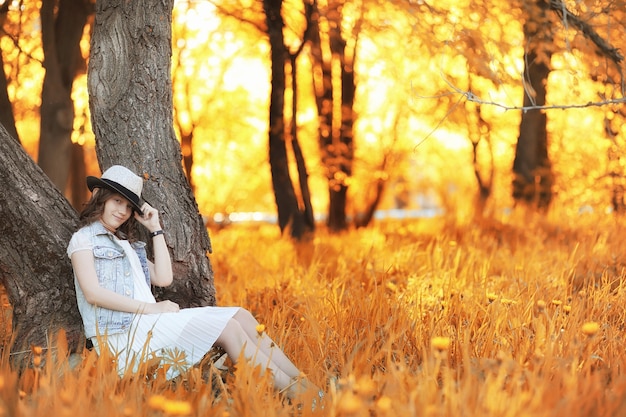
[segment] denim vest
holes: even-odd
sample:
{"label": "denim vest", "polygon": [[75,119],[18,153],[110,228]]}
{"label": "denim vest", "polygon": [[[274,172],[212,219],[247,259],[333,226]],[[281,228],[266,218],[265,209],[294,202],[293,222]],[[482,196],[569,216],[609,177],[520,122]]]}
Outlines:
{"label": "denim vest", "polygon": [[[97,277],[100,287],[113,291],[131,298],[134,296],[134,286],[131,265],[123,249],[115,240],[112,234],[98,221],[82,228],[76,232],[86,234],[91,239]],[[86,337],[90,338],[99,335],[123,333],[127,331],[136,313],[132,313],[117,311],[95,306],[87,302],[74,273],[74,280],[79,311],[82,317]],[[138,256],[148,285],[150,285],[150,277],[145,246],[144,242],[138,241],[131,244]]]}

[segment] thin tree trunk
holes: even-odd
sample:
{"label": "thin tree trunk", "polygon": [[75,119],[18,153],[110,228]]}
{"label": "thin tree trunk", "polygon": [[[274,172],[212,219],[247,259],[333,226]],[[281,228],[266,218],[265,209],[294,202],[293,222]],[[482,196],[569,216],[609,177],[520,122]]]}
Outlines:
{"label": "thin tree trunk", "polygon": [[83,205],[88,199],[88,190],[85,186],[85,180],[87,173],[85,163],[85,156],[84,147],[77,143],[72,143],[72,158],[71,163],[72,167],[69,180],[69,198],[73,207],[78,211],[82,210]]}
{"label": "thin tree trunk", "polygon": [[[16,139],[19,143],[19,136],[16,127],[12,105],[8,94],[6,72],[5,73],[3,53],[0,49],[0,124],[2,124],[12,138]],[[3,24],[11,2],[7,1],[0,5],[0,28]]]}
{"label": "thin tree trunk", "polygon": [[[468,127],[468,135],[472,145],[472,161],[474,173],[478,188],[476,199],[474,215],[479,218],[484,215],[488,200],[492,193],[494,169],[494,164],[493,151],[490,139],[490,133],[491,129],[489,125],[482,116],[481,105],[474,103],[467,103],[465,108],[466,119],[466,123]],[[489,154],[489,163],[488,167],[482,167],[479,158],[479,148],[481,141],[486,146]],[[472,91],[472,81],[470,76],[469,85],[469,91]]]}
{"label": "thin tree trunk", "polygon": [[[353,127],[354,117],[353,106],[355,89],[352,58],[345,58],[354,54],[346,54],[346,43],[341,34],[341,13],[339,8],[329,8],[322,13],[317,8],[315,1],[312,22],[315,26],[311,35],[311,50],[314,68],[313,73],[317,108],[320,121],[319,138],[322,155],[322,161],[325,167],[329,184],[329,203],[327,225],[331,231],[341,231],[347,228],[346,208],[347,204],[347,181],[352,173],[353,149]],[[336,81],[333,77],[333,60],[338,60],[342,72]],[[341,97],[336,97],[334,82],[340,83]],[[328,20],[328,24],[319,25],[321,19]],[[336,100],[342,100],[337,111]],[[322,27],[329,27],[328,32],[322,32]],[[325,55],[324,50],[330,51]]]}
{"label": "thin tree trunk", "polygon": [[194,132],[193,128],[186,132],[181,131],[180,137],[183,159],[183,165],[185,174],[190,185],[193,191],[194,187],[192,172],[194,159],[193,156],[193,142]]}
{"label": "thin tree trunk", "polygon": [[6,73],[4,69],[4,62],[2,54],[0,50],[0,124],[5,127],[9,135],[19,142],[19,136],[17,131],[11,102],[8,95]]}
{"label": "thin tree trunk", "polygon": [[[513,167],[514,176],[513,185],[513,196],[516,201],[521,201],[543,208],[549,207],[552,197],[553,174],[548,154],[547,119],[545,112],[536,108],[522,112],[522,116]],[[523,27],[529,50],[525,54],[525,69],[524,76],[526,85],[523,103],[524,107],[543,106],[546,102],[546,88],[548,76],[550,72],[549,63],[551,42],[550,23],[545,15],[549,4],[543,0],[538,0],[529,7],[528,13],[529,19]]]}
{"label": "thin tree trunk", "polygon": [[311,232],[315,229],[315,225],[313,208],[311,202],[311,196],[308,184],[308,173],[303,153],[299,143],[298,134],[297,117],[297,100],[298,96],[297,71],[297,55],[290,56],[291,68],[292,100],[291,142],[297,168],[303,208],[302,209],[305,230]]}
{"label": "thin tree trunk", "polygon": [[[211,242],[181,164],[182,154],[173,129],[172,112],[172,89],[170,72],[172,0],[155,2],[146,0],[127,1],[121,0],[99,0],[96,4],[95,24],[92,37],[88,84],[93,127],[99,164],[103,170],[114,164],[125,165],[145,179],[143,197],[158,209],[171,253],[175,277],[173,286],[157,291],[157,298],[169,298],[184,307],[215,305],[215,289],[213,285],[213,270],[207,255],[211,250]],[[143,230],[145,241],[151,242]]]}
{"label": "thin tree trunk", "polygon": [[333,144],[333,132],[335,128],[333,118],[333,102],[334,98],[332,72],[332,60],[330,56],[325,56],[323,52],[324,47],[328,49],[328,33],[321,33],[320,19],[325,19],[314,1],[311,22],[312,26],[311,37],[311,52],[313,69],[312,73],[319,123],[318,131],[322,162],[325,168],[328,182],[329,201],[327,221],[327,225],[332,231],[340,230],[346,227],[345,216],[345,206],[337,206],[334,196],[336,191],[342,185],[337,185],[337,179],[341,178],[341,174],[339,174]]}
{"label": "thin tree trunk", "polygon": [[[42,91],[40,135],[38,158],[39,164],[60,191],[65,191],[72,161],[71,140],[74,118],[74,107],[71,95],[74,78],[82,64],[80,42],[87,19],[93,9],[88,0],[43,0],[41,10],[42,37],[45,74]],[[58,2],[58,10],[54,12]]]}
{"label": "thin tree trunk", "polygon": [[303,216],[299,209],[292,180],[289,171],[287,153],[285,140],[284,99],[286,79],[285,70],[285,64],[287,56],[287,51],[284,44],[283,31],[284,24],[281,14],[282,0],[264,0],[263,2],[271,51],[271,93],[269,115],[269,158],[271,170],[273,187],[277,206],[279,228],[284,232],[288,227],[292,237],[299,238],[303,236],[305,229]]}

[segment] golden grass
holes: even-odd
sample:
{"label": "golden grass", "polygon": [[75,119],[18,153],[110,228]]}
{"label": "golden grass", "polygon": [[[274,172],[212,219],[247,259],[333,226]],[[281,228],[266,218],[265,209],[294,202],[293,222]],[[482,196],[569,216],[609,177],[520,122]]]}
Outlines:
{"label": "golden grass", "polygon": [[220,305],[241,305],[252,311],[272,337],[314,382],[327,388],[324,409],[284,404],[272,389],[269,379],[250,366],[240,365],[226,377],[225,386],[212,389],[198,368],[191,371],[175,384],[149,372],[118,378],[108,359],[85,350],[81,364],[70,371],[66,361],[50,359],[18,377],[5,358],[0,362],[0,416],[69,416],[87,413],[91,416],[359,416],[626,416],[626,393],[624,327],[624,269],[621,256],[625,241],[620,220],[609,218],[546,219],[527,217],[458,225],[445,219],[390,223],[333,237],[321,231],[311,241],[295,245],[279,236],[275,226],[243,227],[212,231],[215,281]]}

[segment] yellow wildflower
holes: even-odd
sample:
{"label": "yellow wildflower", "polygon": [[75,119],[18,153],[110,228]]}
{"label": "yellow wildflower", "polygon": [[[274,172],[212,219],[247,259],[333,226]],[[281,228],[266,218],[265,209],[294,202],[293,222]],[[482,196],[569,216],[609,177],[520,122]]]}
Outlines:
{"label": "yellow wildflower", "polygon": [[153,409],[155,409],[162,410],[164,405],[167,400],[167,398],[161,395],[153,395],[148,401],[148,406]]}
{"label": "yellow wildflower", "polygon": [[363,403],[361,399],[351,391],[347,391],[341,398],[338,405],[338,412],[342,414],[353,414],[363,409]]}
{"label": "yellow wildflower", "polygon": [[596,334],[598,331],[600,327],[599,323],[595,322],[587,322],[583,324],[581,328],[582,332],[588,336],[592,336]]}
{"label": "yellow wildflower", "polygon": [[263,334],[263,333],[265,330],[265,325],[263,324],[259,324],[256,326],[256,330],[259,335]]}
{"label": "yellow wildflower", "polygon": [[388,412],[391,408],[392,402],[391,398],[385,395],[384,395],[380,397],[376,403],[376,407],[380,412],[384,413]]}
{"label": "yellow wildflower", "polygon": [[449,337],[434,337],[431,341],[431,346],[437,350],[440,351],[445,351],[449,349],[451,342]]}
{"label": "yellow wildflower", "polygon": [[175,416],[186,416],[192,414],[192,408],[190,403],[186,401],[181,401],[169,400],[171,401],[166,401],[163,407],[163,411],[168,415]]}

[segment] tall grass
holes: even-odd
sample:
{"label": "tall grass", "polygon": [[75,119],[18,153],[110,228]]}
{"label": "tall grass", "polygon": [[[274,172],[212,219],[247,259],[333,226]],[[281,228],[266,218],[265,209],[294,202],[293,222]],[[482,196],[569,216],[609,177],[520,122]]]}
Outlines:
{"label": "tall grass", "polygon": [[215,282],[220,305],[241,305],[252,311],[269,333],[310,379],[327,390],[324,403],[313,410],[307,397],[288,405],[272,388],[268,376],[243,363],[224,375],[210,366],[194,369],[172,383],[150,370],[118,378],[111,358],[84,351],[79,364],[71,369],[65,359],[48,358],[19,376],[10,369],[6,356],[0,363],[0,416],[68,416],[87,412],[92,416],[289,416],[293,415],[362,416],[626,416],[626,393],[624,327],[625,306],[622,222],[614,218],[580,217],[569,219],[526,217],[461,224],[446,219],[388,223],[335,236],[320,230],[312,240],[297,244],[279,236],[274,226],[243,227],[212,231]]}

